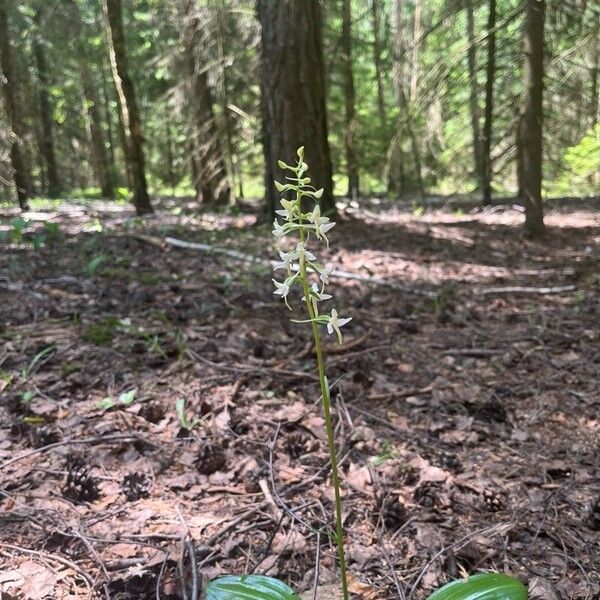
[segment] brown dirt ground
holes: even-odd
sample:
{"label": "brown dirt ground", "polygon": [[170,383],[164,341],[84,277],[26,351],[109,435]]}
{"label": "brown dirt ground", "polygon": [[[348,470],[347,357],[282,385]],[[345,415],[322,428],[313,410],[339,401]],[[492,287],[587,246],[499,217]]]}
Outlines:
{"label": "brown dirt ground", "polygon": [[[270,270],[259,263],[245,264],[220,255],[151,244],[146,236],[183,238],[273,259],[268,227],[253,225],[253,216],[181,213],[166,199],[158,216],[133,220],[128,209],[104,203],[70,204],[29,216],[59,223],[59,237],[36,252],[29,243],[3,243],[0,267],[0,593],[1,598],[182,598],[182,580],[190,581],[191,549],[204,579],[227,573],[262,572],[282,578],[301,591],[310,590],[315,576],[316,543],[320,539],[319,581],[329,583],[335,573],[334,554],[326,533],[333,517],[326,449],[308,328],[289,322],[290,314],[272,295]],[[521,213],[512,206],[460,214],[435,206],[421,214],[372,202],[359,212],[348,207],[333,233],[328,260],[353,273],[391,280],[406,290],[337,278],[330,287],[341,314],[353,316],[341,348],[327,338],[327,368],[333,387],[343,481],[351,589],[359,598],[422,598],[445,581],[479,570],[506,570],[528,583],[539,577],[547,598],[600,599],[600,251],[600,218],[585,202],[550,211],[548,240],[533,243],[521,237]],[[183,429],[176,412],[176,399],[183,399],[193,431]],[[87,502],[65,484],[78,474]]]}

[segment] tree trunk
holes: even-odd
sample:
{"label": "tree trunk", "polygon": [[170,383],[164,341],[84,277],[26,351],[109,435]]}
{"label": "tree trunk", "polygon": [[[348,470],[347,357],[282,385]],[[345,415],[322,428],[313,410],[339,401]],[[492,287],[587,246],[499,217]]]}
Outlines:
{"label": "tree trunk", "polygon": [[59,198],[61,191],[61,185],[58,173],[54,145],[54,136],[53,131],[54,127],[53,110],[48,91],[49,81],[45,52],[41,35],[44,28],[44,17],[41,3],[33,18],[36,26],[33,42],[33,51],[36,63],[39,89],[38,93],[42,131],[41,146],[42,159],[46,166],[47,182],[47,195],[51,198]]}
{"label": "tree trunk", "polygon": [[479,92],[479,88],[477,80],[477,71],[476,48],[474,14],[473,9],[472,0],[465,0],[465,4],[467,27],[467,31],[468,49],[467,53],[470,91],[469,99],[473,139],[474,173],[478,188],[481,186],[484,179],[484,168],[482,156],[481,134],[480,129]]}
{"label": "tree trunk", "polygon": [[76,1],[71,1],[71,12],[73,27],[72,33],[76,52],[86,111],[88,116],[88,122],[91,141],[92,159],[96,181],[100,187],[103,198],[111,198],[114,193],[114,186],[108,160],[102,127],[102,121],[100,113],[100,102],[92,79],[91,64],[87,42],[89,37],[83,22]]}
{"label": "tree trunk", "polygon": [[9,33],[7,9],[7,0],[0,0],[0,64],[4,78],[0,83],[3,89],[4,99],[9,124],[12,130],[10,154],[14,180],[19,206],[24,211],[28,209],[28,200],[30,192],[31,175],[24,144],[25,129],[20,109],[21,108],[16,87],[17,80],[13,71]]}
{"label": "tree trunk", "polygon": [[355,91],[352,67],[351,6],[350,0],[343,0],[342,7],[342,35],[341,39],[342,59],[342,67],[344,83],[346,128],[345,139],[346,162],[348,179],[348,189],[347,196],[352,199],[356,199],[359,195],[359,178],[355,144],[355,138],[357,123],[355,109]]}
{"label": "tree trunk", "polygon": [[542,116],[544,32],[545,0],[527,0],[526,11],[524,45],[524,91],[523,112],[521,124],[521,144],[523,195],[522,199],[525,209],[525,232],[531,237],[539,237],[545,234],[541,189],[542,183]]}
{"label": "tree trunk", "polygon": [[422,28],[421,12],[422,12],[421,0],[415,0],[415,12],[414,17],[413,40],[411,66],[410,97],[411,104],[415,104],[417,100],[419,72],[419,58],[421,42]]}
{"label": "tree trunk", "polygon": [[321,13],[319,0],[258,0],[257,5],[258,18],[262,27],[261,89],[263,149],[265,158],[266,213],[271,219],[279,201],[273,183],[274,179],[282,180],[284,175],[277,164],[278,159],[289,162],[294,160],[298,146],[305,146],[306,161],[310,167],[310,175],[315,186],[325,189],[320,201],[322,212],[335,213],[335,205],[333,197],[332,170],[329,148],[326,110]]}
{"label": "tree trunk", "polygon": [[493,115],[493,82],[495,74],[495,41],[496,11],[496,0],[489,0],[488,5],[489,7],[487,29],[487,60],[486,77],[485,100],[484,123],[482,141],[483,176],[481,184],[483,196],[483,203],[486,205],[491,204],[492,196],[492,173],[491,150],[492,127]]}
{"label": "tree trunk", "polygon": [[209,83],[203,53],[203,40],[199,40],[200,26],[197,0],[180,0],[179,6],[184,54],[183,58],[193,99],[190,103],[192,114],[192,131],[196,179],[195,184],[198,202],[208,205],[223,205],[229,202],[231,192],[224,161],[213,106],[213,95]]}
{"label": "tree trunk", "polygon": [[380,7],[378,0],[372,0],[371,6],[372,8],[373,34],[373,58],[375,67],[377,90],[377,100],[378,112],[382,131],[386,130],[387,122],[382,74],[381,56],[380,23],[380,15],[379,11]]}
{"label": "tree trunk", "polygon": [[421,153],[414,129],[409,100],[406,94],[403,74],[406,55],[403,37],[403,23],[402,16],[403,4],[402,0],[396,0],[395,4],[396,24],[394,62],[394,71],[395,85],[400,112],[396,126],[396,132],[392,140],[388,153],[389,172],[388,177],[388,190],[399,194],[404,188],[406,170],[404,163],[404,155],[402,151],[403,136],[405,131],[408,135],[410,142],[415,174],[417,181],[417,187],[420,197],[423,198],[425,194],[422,170]]}
{"label": "tree trunk", "polygon": [[125,133],[126,154],[125,159],[130,166],[131,173],[133,180],[133,202],[138,215],[148,214],[153,212],[148,193],[145,172],[145,160],[143,150],[143,139],[140,116],[138,110],[133,83],[129,76],[125,43],[123,29],[121,0],[103,0],[103,7],[108,28],[109,47],[112,71],[119,99]]}

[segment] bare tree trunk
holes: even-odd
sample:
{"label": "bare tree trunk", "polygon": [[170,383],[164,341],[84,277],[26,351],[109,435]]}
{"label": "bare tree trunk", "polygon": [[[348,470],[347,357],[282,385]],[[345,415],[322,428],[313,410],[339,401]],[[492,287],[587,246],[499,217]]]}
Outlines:
{"label": "bare tree trunk", "polygon": [[45,163],[48,183],[46,192],[50,198],[56,198],[60,196],[61,190],[61,185],[58,173],[54,145],[54,136],[53,131],[54,127],[53,110],[48,91],[49,81],[45,52],[41,38],[41,33],[44,27],[44,18],[42,4],[40,4],[34,18],[36,29],[33,41],[33,51],[36,63],[39,89],[38,93],[42,131],[41,146],[42,158]]}
{"label": "bare tree trunk", "polygon": [[376,75],[377,93],[377,102],[378,110],[382,131],[386,129],[387,125],[387,121],[382,74],[381,56],[382,46],[380,38],[380,15],[379,11],[380,7],[378,0],[372,0],[371,4],[372,10],[373,32],[373,57]]}
{"label": "bare tree trunk", "polygon": [[415,104],[417,100],[419,73],[419,58],[421,42],[422,28],[422,18],[421,14],[422,10],[421,0],[415,0],[415,9],[414,20],[412,53],[411,66],[410,97],[411,104]]}
{"label": "bare tree trunk", "polygon": [[88,118],[88,123],[91,141],[92,161],[96,180],[101,189],[102,197],[111,198],[114,193],[114,185],[107,155],[102,127],[102,122],[100,112],[100,102],[92,79],[91,64],[87,42],[88,35],[81,17],[77,3],[72,0],[71,5],[71,12],[73,27],[72,32],[77,58],[85,105]]}
{"label": "bare tree trunk", "polygon": [[489,0],[488,4],[489,10],[488,14],[487,33],[487,60],[486,77],[485,100],[484,123],[482,140],[483,178],[481,183],[484,204],[491,204],[492,196],[492,173],[491,146],[493,115],[493,84],[495,73],[495,37],[496,15],[496,0]]}
{"label": "bare tree trunk", "polygon": [[262,27],[261,88],[263,148],[265,159],[266,213],[271,219],[274,215],[278,198],[273,185],[273,179],[283,179],[283,173],[276,163],[279,159],[289,162],[293,161],[299,146],[305,146],[305,155],[311,171],[311,177],[315,185],[325,189],[320,201],[323,212],[335,213],[325,100],[325,81],[320,4],[318,0],[257,0],[258,17]]}
{"label": "bare tree trunk", "polygon": [[195,184],[198,202],[208,205],[222,205],[229,202],[231,192],[226,170],[213,108],[213,95],[209,84],[207,71],[203,59],[202,44],[200,39],[201,25],[199,20],[197,0],[182,0],[179,4],[179,13],[182,24],[182,43],[184,50],[184,59],[193,100],[189,105],[192,111],[193,125],[194,159],[196,163],[196,179]]}
{"label": "bare tree trunk", "polygon": [[524,91],[523,114],[521,124],[521,145],[523,188],[523,201],[525,209],[525,232],[531,237],[539,237],[545,235],[545,229],[541,191],[542,181],[542,126],[543,112],[542,108],[543,90],[543,64],[544,40],[545,0],[527,0],[524,43],[525,62],[524,67]]}
{"label": "bare tree trunk", "polygon": [[133,182],[133,201],[138,216],[154,212],[148,195],[145,171],[145,159],[143,151],[143,139],[140,116],[137,105],[134,86],[128,72],[127,57],[123,29],[121,0],[103,0],[103,7],[108,27],[109,49],[114,80],[120,102],[126,140],[126,161],[130,166]]}
{"label": "bare tree trunk", "polygon": [[403,73],[406,54],[402,32],[403,24],[402,16],[403,4],[402,0],[396,0],[395,7],[396,23],[394,67],[395,84],[400,112],[396,126],[396,132],[392,140],[388,154],[389,173],[388,180],[388,190],[399,193],[404,189],[405,169],[402,147],[402,136],[407,133],[410,141],[412,157],[419,195],[423,199],[425,192],[422,171],[421,153],[414,129],[410,103],[406,94]]}
{"label": "bare tree trunk", "polygon": [[468,49],[467,53],[470,91],[469,99],[473,137],[474,173],[478,188],[481,186],[484,179],[484,168],[482,156],[482,150],[480,126],[479,95],[479,88],[477,80],[477,71],[476,48],[474,16],[472,0],[465,0],[465,8],[466,12]]}
{"label": "bare tree trunk", "polygon": [[10,153],[14,180],[19,206],[24,211],[28,209],[28,200],[30,192],[31,175],[24,145],[25,130],[16,88],[16,79],[13,70],[9,33],[7,9],[7,0],[0,0],[0,65],[2,69],[3,79],[0,83],[2,85],[8,121],[12,130],[12,137]]}
{"label": "bare tree trunk", "polygon": [[350,0],[343,0],[342,7],[342,35],[341,39],[342,57],[342,66],[344,82],[346,127],[345,138],[345,145],[348,181],[348,190],[347,194],[349,198],[356,199],[359,195],[359,178],[355,144],[355,137],[357,125],[355,107],[355,89],[352,68],[351,5]]}

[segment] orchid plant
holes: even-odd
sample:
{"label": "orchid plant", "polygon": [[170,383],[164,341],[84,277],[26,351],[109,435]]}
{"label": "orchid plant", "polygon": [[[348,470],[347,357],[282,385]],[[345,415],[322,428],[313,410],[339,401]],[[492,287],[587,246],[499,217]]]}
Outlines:
{"label": "orchid plant", "polygon": [[[282,299],[290,310],[289,296],[295,286],[300,288],[308,319],[292,320],[297,323],[310,323],[316,352],[316,363],[320,384],[323,410],[325,421],[335,500],[335,519],[336,525],[334,537],[338,552],[342,591],[344,600],[349,599],[344,544],[344,533],[342,515],[342,505],[337,455],[331,411],[330,389],[325,372],[319,325],[325,325],[329,334],[335,333],[340,344],[343,340],[341,328],[351,321],[351,317],[340,317],[336,309],[332,307],[329,313],[321,312],[320,303],[333,299],[330,294],[324,292],[334,268],[324,266],[308,246],[311,241],[324,243],[329,248],[327,234],[336,224],[327,217],[322,215],[318,201],[324,191],[311,186],[311,179],[306,176],[309,167],[304,160],[304,146],[297,149],[297,160],[295,165],[289,165],[282,161],[278,162],[280,168],[289,173],[286,177],[287,183],[274,182],[276,189],[282,194],[281,208],[275,212],[281,217],[282,224],[276,219],[273,224],[273,234],[276,239],[276,245],[281,261],[274,265],[275,270],[284,270],[286,275],[283,281],[273,280],[275,287],[274,294]],[[314,209],[303,212],[304,198],[315,201]],[[285,239],[290,249],[282,250]]]}

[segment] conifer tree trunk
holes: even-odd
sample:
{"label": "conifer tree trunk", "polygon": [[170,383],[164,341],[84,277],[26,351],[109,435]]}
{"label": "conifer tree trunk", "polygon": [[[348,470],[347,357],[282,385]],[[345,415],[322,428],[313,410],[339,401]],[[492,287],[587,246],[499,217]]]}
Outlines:
{"label": "conifer tree trunk", "polygon": [[198,16],[198,4],[196,0],[180,0],[179,7],[182,30],[182,43],[184,51],[184,61],[192,98],[190,105],[192,113],[192,130],[195,167],[195,185],[198,201],[206,205],[222,205],[229,202],[231,192],[213,108],[213,94],[209,84],[208,77],[202,54],[202,45],[199,41],[200,26]]}
{"label": "conifer tree trunk", "polygon": [[491,204],[492,188],[492,173],[491,150],[492,127],[493,117],[493,85],[495,73],[495,42],[496,12],[496,0],[488,0],[488,7],[487,40],[487,59],[486,78],[485,99],[484,122],[482,140],[482,152],[483,166],[482,191],[484,204]]}
{"label": "conifer tree trunk", "polygon": [[128,72],[128,64],[123,29],[121,0],[103,0],[103,6],[106,20],[108,27],[109,49],[114,80],[120,102],[120,108],[125,134],[125,159],[129,167],[133,183],[133,202],[138,216],[154,212],[148,195],[145,171],[145,159],[143,149],[143,139],[140,116],[137,105],[134,86]]}
{"label": "conifer tree trunk", "polygon": [[4,79],[0,82],[3,92],[8,121],[12,131],[10,152],[13,175],[19,205],[22,210],[27,210],[31,181],[31,175],[24,144],[25,128],[20,110],[20,103],[18,99],[18,95],[12,61],[12,52],[9,35],[7,0],[0,0],[0,65]]}
{"label": "conifer tree trunk", "polygon": [[33,51],[37,69],[39,90],[38,88],[41,127],[41,147],[42,159],[46,167],[47,183],[47,195],[51,198],[59,198],[61,191],[61,185],[58,173],[54,143],[54,130],[53,108],[48,91],[49,85],[49,80],[45,52],[41,36],[44,26],[43,4],[40,4],[34,18],[36,29],[33,42]]}
{"label": "conifer tree trunk", "polygon": [[342,35],[341,39],[342,57],[342,68],[344,81],[346,126],[345,137],[345,147],[348,182],[348,190],[347,194],[349,198],[356,199],[359,195],[359,178],[355,144],[355,137],[357,124],[355,106],[355,89],[352,68],[351,5],[350,0],[343,0],[342,7]]}
{"label": "conifer tree trunk", "polygon": [[523,112],[521,122],[521,161],[523,194],[522,199],[525,209],[525,230],[527,235],[534,238],[544,236],[545,230],[541,190],[542,182],[542,123],[544,31],[545,9],[545,0],[527,0],[524,36],[524,89]]}
{"label": "conifer tree trunk", "polygon": [[375,67],[377,90],[377,100],[378,112],[382,131],[386,129],[387,119],[384,95],[382,72],[381,55],[382,47],[380,36],[380,30],[381,26],[380,19],[380,8],[378,0],[372,0],[371,6],[373,29],[373,58]]}
{"label": "conifer tree trunk", "polygon": [[320,201],[322,212],[335,213],[325,100],[325,78],[323,54],[321,13],[319,0],[258,0],[257,5],[258,18],[262,28],[261,39],[261,91],[263,148],[266,166],[265,179],[267,217],[273,218],[279,197],[273,186],[273,179],[283,180],[283,173],[276,163],[279,159],[289,162],[294,161],[298,146],[305,146],[306,160],[310,167],[311,177],[315,185],[325,189]]}
{"label": "conifer tree trunk", "polygon": [[90,133],[93,164],[96,181],[100,187],[103,198],[111,198],[114,193],[114,185],[108,159],[102,127],[102,121],[100,111],[100,101],[92,77],[89,50],[87,43],[88,36],[77,5],[73,0],[71,7],[74,45],[77,57],[80,78],[84,95],[84,99]]}
{"label": "conifer tree trunk", "polygon": [[479,94],[479,88],[477,80],[477,65],[475,31],[474,14],[472,0],[465,0],[465,6],[467,26],[467,33],[468,49],[467,54],[469,78],[469,98],[471,122],[472,126],[473,140],[474,169],[475,179],[477,183],[477,187],[480,187],[484,178],[484,168],[482,156],[481,134],[480,127]]}

